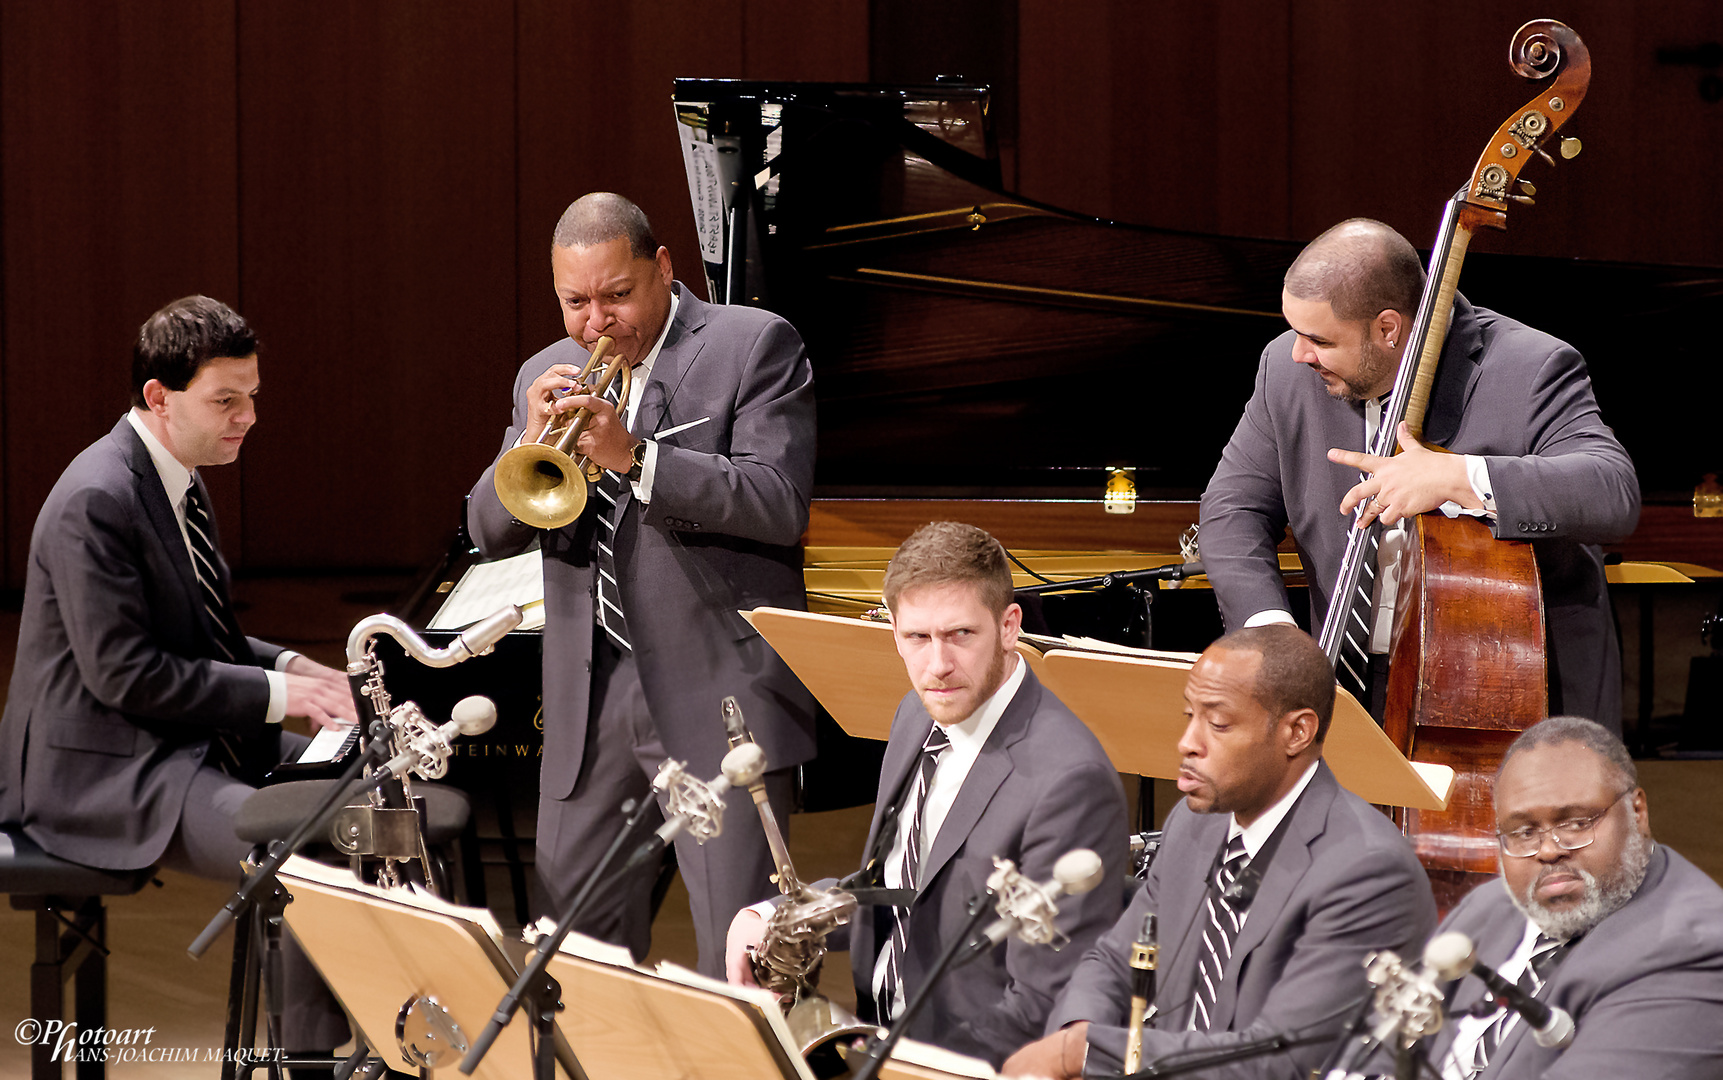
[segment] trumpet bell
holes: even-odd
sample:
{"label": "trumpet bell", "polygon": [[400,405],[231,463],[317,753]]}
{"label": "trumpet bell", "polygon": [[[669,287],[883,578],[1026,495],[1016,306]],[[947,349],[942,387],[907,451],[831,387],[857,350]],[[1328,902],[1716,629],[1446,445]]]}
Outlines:
{"label": "trumpet bell", "polygon": [[584,470],[567,454],[545,443],[525,443],[510,450],[498,461],[493,478],[498,497],[513,516],[531,528],[556,529],[568,525],[579,517],[587,502],[588,485]]}

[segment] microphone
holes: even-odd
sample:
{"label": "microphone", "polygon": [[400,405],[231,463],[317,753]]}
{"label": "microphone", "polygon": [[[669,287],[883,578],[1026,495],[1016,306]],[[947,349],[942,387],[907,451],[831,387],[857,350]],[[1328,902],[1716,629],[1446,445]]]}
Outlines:
{"label": "microphone", "polygon": [[392,775],[400,776],[409,770],[426,780],[439,778],[446,773],[447,761],[454,752],[450,742],[459,735],[472,736],[488,732],[498,719],[494,702],[484,696],[474,695],[462,699],[452,708],[450,722],[434,727],[414,703],[408,702],[396,710],[399,732],[396,745],[407,747],[383,766]]}
{"label": "microphone", "polygon": [[1104,866],[1099,856],[1090,849],[1073,849],[1058,859],[1053,868],[1053,880],[1038,884],[1024,877],[1010,859],[994,858],[995,870],[986,882],[987,892],[997,895],[996,911],[1000,917],[968,943],[955,966],[973,961],[1014,934],[1029,944],[1062,947],[1068,937],[1053,924],[1058,911],[1056,900],[1062,895],[1077,895],[1094,889],[1104,877]]}
{"label": "microphone", "polygon": [[641,865],[660,852],[685,830],[700,844],[721,835],[725,793],[732,787],[747,788],[765,771],[766,759],[758,744],[742,743],[730,750],[722,760],[720,775],[710,781],[702,781],[688,773],[684,764],[671,759],[664,762],[653,782],[654,790],[664,794],[667,802],[667,821],[637,849],[621,872],[625,873]]}
{"label": "microphone", "polygon": [[1425,951],[1426,963],[1435,967],[1439,977],[1446,981],[1461,978],[1467,974],[1476,974],[1486,985],[1495,999],[1517,1012],[1530,1028],[1538,1045],[1547,1048],[1564,1048],[1571,1042],[1575,1029],[1573,1017],[1563,1009],[1538,1000],[1477,959],[1475,944],[1462,932],[1447,932],[1431,940]]}

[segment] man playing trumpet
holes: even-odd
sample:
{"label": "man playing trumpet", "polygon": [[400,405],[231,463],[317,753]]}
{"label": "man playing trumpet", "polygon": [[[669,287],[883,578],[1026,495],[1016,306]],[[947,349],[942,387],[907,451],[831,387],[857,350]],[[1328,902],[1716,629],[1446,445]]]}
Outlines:
{"label": "man playing trumpet", "polygon": [[[518,371],[503,452],[537,439],[555,414],[590,411],[573,449],[604,469],[580,515],[565,524],[535,527],[503,504],[492,465],[473,488],[468,527],[489,558],[518,554],[537,540],[543,552],[546,614],[543,689],[544,745],[537,836],[537,872],[555,908],[571,899],[621,823],[620,803],[648,795],[650,778],[668,755],[704,778],[716,775],[726,746],[717,706],[727,694],[739,697],[772,769],[766,780],[777,815],[788,817],[792,768],[813,756],[813,699],[738,613],[760,605],[805,608],[800,539],[807,522],[814,458],[814,401],[811,371],[801,340],[790,325],[763,309],[707,306],[674,279],[670,260],[638,206],[615,194],[593,192],[571,205],[556,226],[551,253],[553,282],[569,336],[534,355]],[[730,914],[769,887],[771,855],[745,801],[721,837],[703,847],[679,838],[676,853],[690,896],[703,972],[722,974],[722,936]],[[643,876],[596,894],[576,930],[625,945],[642,958],[649,944],[651,879]],[[611,354],[632,365],[632,391],[623,407],[575,387],[573,380],[601,336],[613,339]]]}

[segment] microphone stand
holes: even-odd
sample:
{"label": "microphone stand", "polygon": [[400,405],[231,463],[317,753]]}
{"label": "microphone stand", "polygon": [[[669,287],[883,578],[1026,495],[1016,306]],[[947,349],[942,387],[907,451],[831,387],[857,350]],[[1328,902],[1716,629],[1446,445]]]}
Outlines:
{"label": "microphone stand", "polygon": [[1075,589],[1089,589],[1131,585],[1151,580],[1180,581],[1206,572],[1201,562],[1192,562],[1132,571],[1116,571],[1104,575],[1026,586],[1013,591],[1021,593],[1037,594]]}
{"label": "microphone stand", "polygon": [[[553,933],[540,940],[532,957],[459,1065],[459,1071],[471,1076],[524,1000],[529,1005],[532,1028],[536,1041],[533,1071],[535,1080],[555,1080],[554,1063],[555,1014],[562,1008],[560,984],[546,974],[549,960],[555,956],[610,865],[626,843],[637,833],[656,801],[646,797],[631,805],[625,804],[626,821],[572,901],[566,906]],[[573,1074],[583,1080],[585,1075],[575,1060]]]}
{"label": "microphone stand", "polygon": [[1297,1048],[1325,1043],[1334,1038],[1331,1033],[1308,1035],[1291,1035],[1280,1033],[1180,1061],[1163,1067],[1157,1060],[1134,1073],[1126,1074],[1129,1078],[1155,1078],[1177,1076],[1239,1061]]}
{"label": "microphone stand", "polygon": [[368,779],[355,791],[347,789],[368,763],[386,761],[390,732],[386,721],[374,721],[370,729],[371,744],[347,766],[314,811],[286,840],[272,843],[267,857],[250,871],[237,892],[214,917],[188,948],[189,956],[199,960],[225,929],[234,923],[250,902],[254,893],[265,884],[272,882],[279,867],[302,847],[319,831],[327,828],[335,812],[348,796],[363,794],[394,778],[394,774],[386,770]]}
{"label": "microphone stand", "polygon": [[875,1080],[888,1057],[902,1037],[911,1019],[917,1016],[931,996],[931,992],[951,967],[958,953],[968,944],[991,907],[991,894],[983,891],[970,898],[967,909],[968,921],[941,954],[925,981],[882,1038],[877,1032],[867,1040],[861,1061],[850,1075],[849,1080]]}

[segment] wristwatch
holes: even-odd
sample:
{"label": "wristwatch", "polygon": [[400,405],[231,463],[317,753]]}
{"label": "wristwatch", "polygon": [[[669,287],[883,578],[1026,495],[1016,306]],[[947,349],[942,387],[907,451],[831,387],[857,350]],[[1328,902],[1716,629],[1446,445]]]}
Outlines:
{"label": "wristwatch", "polygon": [[625,475],[630,482],[637,482],[641,479],[646,459],[648,444],[646,440],[640,440],[634,446],[631,453],[632,464]]}

